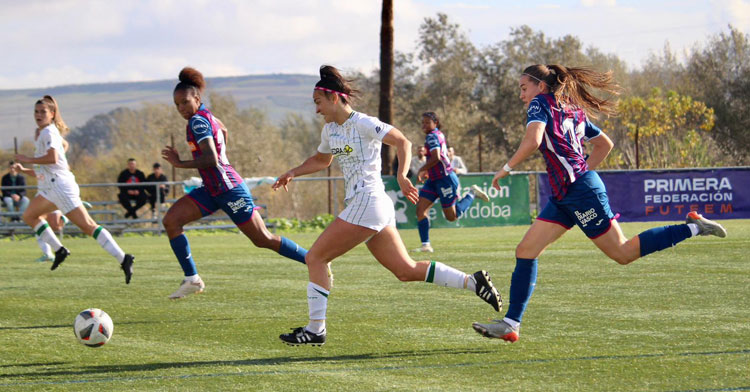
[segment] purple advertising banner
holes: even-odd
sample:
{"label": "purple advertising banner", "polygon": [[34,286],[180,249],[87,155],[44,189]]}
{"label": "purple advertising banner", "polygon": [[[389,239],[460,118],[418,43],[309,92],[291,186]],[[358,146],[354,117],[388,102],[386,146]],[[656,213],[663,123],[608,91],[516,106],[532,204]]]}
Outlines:
{"label": "purple advertising banner", "polygon": [[[722,169],[669,170],[649,171],[604,171],[598,172],[606,187],[612,212],[620,215],[619,221],[675,221],[684,220],[688,212],[695,211],[711,219],[750,219],[750,168],[727,168]],[[551,195],[548,177],[546,173],[538,175],[540,209],[545,207]]]}

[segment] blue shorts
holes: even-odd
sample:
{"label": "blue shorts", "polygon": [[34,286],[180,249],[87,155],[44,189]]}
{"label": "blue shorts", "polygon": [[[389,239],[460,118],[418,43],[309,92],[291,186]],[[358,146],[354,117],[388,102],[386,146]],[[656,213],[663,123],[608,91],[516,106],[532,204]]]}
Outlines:
{"label": "blue shorts", "polygon": [[424,184],[419,193],[419,198],[424,198],[434,203],[439,196],[443,210],[451,207],[456,204],[457,198],[458,197],[457,192],[459,185],[458,178],[454,172],[451,172],[448,176],[435,180],[431,179],[427,179]]}
{"label": "blue shorts", "polygon": [[186,197],[190,198],[199,208],[203,216],[209,216],[220,208],[224,211],[231,220],[238,226],[248,222],[252,217],[253,212],[255,208],[251,194],[244,181],[237,187],[216,196],[211,196],[207,189],[203,186],[193,189]]}
{"label": "blue shorts", "polygon": [[556,200],[553,196],[537,218],[542,221],[556,223],[569,230],[576,223],[589,238],[594,239],[606,233],[611,228],[611,220],[615,217],[610,208],[605,187],[597,173],[593,171],[588,171],[573,183],[562,200]]}

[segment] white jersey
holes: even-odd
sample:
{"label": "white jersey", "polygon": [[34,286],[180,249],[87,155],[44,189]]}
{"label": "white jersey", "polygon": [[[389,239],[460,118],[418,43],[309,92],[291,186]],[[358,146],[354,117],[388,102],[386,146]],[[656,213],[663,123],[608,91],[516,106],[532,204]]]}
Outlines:
{"label": "white jersey", "polygon": [[57,162],[53,164],[34,164],[34,170],[37,177],[40,182],[47,182],[56,176],[65,177],[72,177],[68,164],[65,153],[62,136],[57,128],[53,123],[44,128],[40,131],[35,143],[35,158],[41,157],[46,155],[48,150],[53,147],[57,152]]}
{"label": "white jersey", "polygon": [[346,193],[345,199],[350,200],[357,192],[379,190],[384,191],[384,185],[381,178],[381,155],[382,139],[394,127],[375,118],[358,112],[352,112],[351,116],[341,125],[334,122],[328,123],[324,126],[321,135],[321,142],[318,148],[319,153],[331,154],[336,157],[342,169],[345,181]]}

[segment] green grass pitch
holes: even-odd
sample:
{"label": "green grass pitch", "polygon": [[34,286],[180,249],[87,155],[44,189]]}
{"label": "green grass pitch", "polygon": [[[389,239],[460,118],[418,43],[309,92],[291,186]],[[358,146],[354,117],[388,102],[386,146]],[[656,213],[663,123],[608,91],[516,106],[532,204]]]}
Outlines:
{"label": "green grass pitch", "polygon": [[[526,312],[519,342],[513,344],[482,338],[471,329],[471,322],[501,317],[472,293],[418,282],[400,283],[360,246],[331,264],[336,277],[329,301],[327,345],[320,347],[288,347],[277,336],[307,322],[306,268],[269,251],[257,249],[240,234],[188,234],[198,269],[207,285],[206,293],[175,302],[166,298],[179,285],[182,274],[165,237],[133,236],[117,238],[123,249],[136,255],[135,276],[128,287],[118,266],[91,238],[67,238],[63,241],[73,254],[57,271],[49,271],[50,263],[34,263],[39,252],[33,239],[0,242],[0,390],[270,390],[274,391],[335,390],[434,390],[457,391],[480,390],[532,391],[575,390],[626,391],[729,391],[750,389],[750,221],[723,221],[730,234],[726,239],[698,237],[623,267],[606,258],[575,228],[541,255],[537,289]],[[432,230],[435,252],[431,257],[469,273],[486,268],[506,301],[514,261],[514,249],[527,227]],[[115,333],[109,344],[95,350],[76,343],[71,326],[79,310],[97,306],[112,315]],[[416,230],[401,231],[409,249],[419,246]],[[309,248],[318,233],[287,235]],[[629,237],[654,224],[622,224]]]}

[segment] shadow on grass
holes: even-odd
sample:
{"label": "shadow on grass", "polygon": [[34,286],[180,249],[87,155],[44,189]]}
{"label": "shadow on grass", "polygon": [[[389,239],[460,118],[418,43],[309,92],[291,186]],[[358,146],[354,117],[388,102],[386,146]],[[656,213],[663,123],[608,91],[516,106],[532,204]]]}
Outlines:
{"label": "shadow on grass", "polygon": [[108,365],[83,367],[78,370],[61,370],[37,371],[30,373],[24,373],[0,375],[0,379],[7,379],[19,377],[34,377],[80,375],[89,375],[107,373],[140,372],[145,372],[177,368],[188,368],[222,366],[271,366],[288,364],[317,363],[336,363],[355,362],[384,359],[409,358],[419,358],[440,355],[485,354],[497,353],[494,349],[481,350],[463,349],[435,349],[437,350],[414,351],[400,351],[381,353],[368,353],[352,355],[323,356],[309,357],[296,357],[292,356],[272,358],[237,360],[215,361],[173,362],[169,362],[126,365]]}
{"label": "shadow on grass", "polygon": [[[210,367],[215,366],[270,366],[290,364],[319,363],[331,363],[340,365],[348,362],[357,363],[370,360],[393,359],[418,359],[437,355],[488,354],[498,354],[496,349],[475,350],[467,349],[437,349],[420,351],[398,351],[382,353],[369,353],[350,355],[303,357],[288,356],[273,358],[216,361],[171,362],[125,365],[109,365],[82,367],[76,370],[61,370],[37,371],[28,373],[0,375],[0,379],[9,379],[25,377],[78,376],[112,373],[147,372],[169,369]],[[351,368],[346,371],[361,370],[423,368],[441,368],[533,363],[546,363],[576,361],[620,360],[631,360],[668,357],[684,357],[726,355],[741,355],[750,354],[750,349],[740,349],[723,351],[643,354],[589,356],[552,358],[504,359],[493,361],[467,362],[455,364],[428,364],[399,366],[394,363],[404,363],[394,361],[392,365],[372,365],[366,368]],[[305,372],[305,370],[270,370],[272,374]],[[192,377],[230,375],[222,374],[195,374],[182,377]],[[249,372],[240,372],[236,374],[244,374]],[[159,379],[165,376],[154,376]],[[267,371],[252,372],[254,374]]]}
{"label": "shadow on grass", "polygon": [[[42,329],[67,328],[72,328],[73,324],[55,325],[50,325],[28,326],[16,326],[0,327],[0,331],[7,330],[19,330]],[[118,321],[116,325],[128,325],[151,324],[160,324],[179,323],[183,323],[185,320],[168,320],[166,321]],[[213,318],[209,319],[202,319],[199,321],[233,321],[242,320],[239,318]]]}
{"label": "shadow on grass", "polygon": [[8,364],[0,365],[0,368],[21,367],[26,367],[47,366],[51,366],[67,364],[69,362],[40,362],[36,363],[28,363],[12,364]]}

